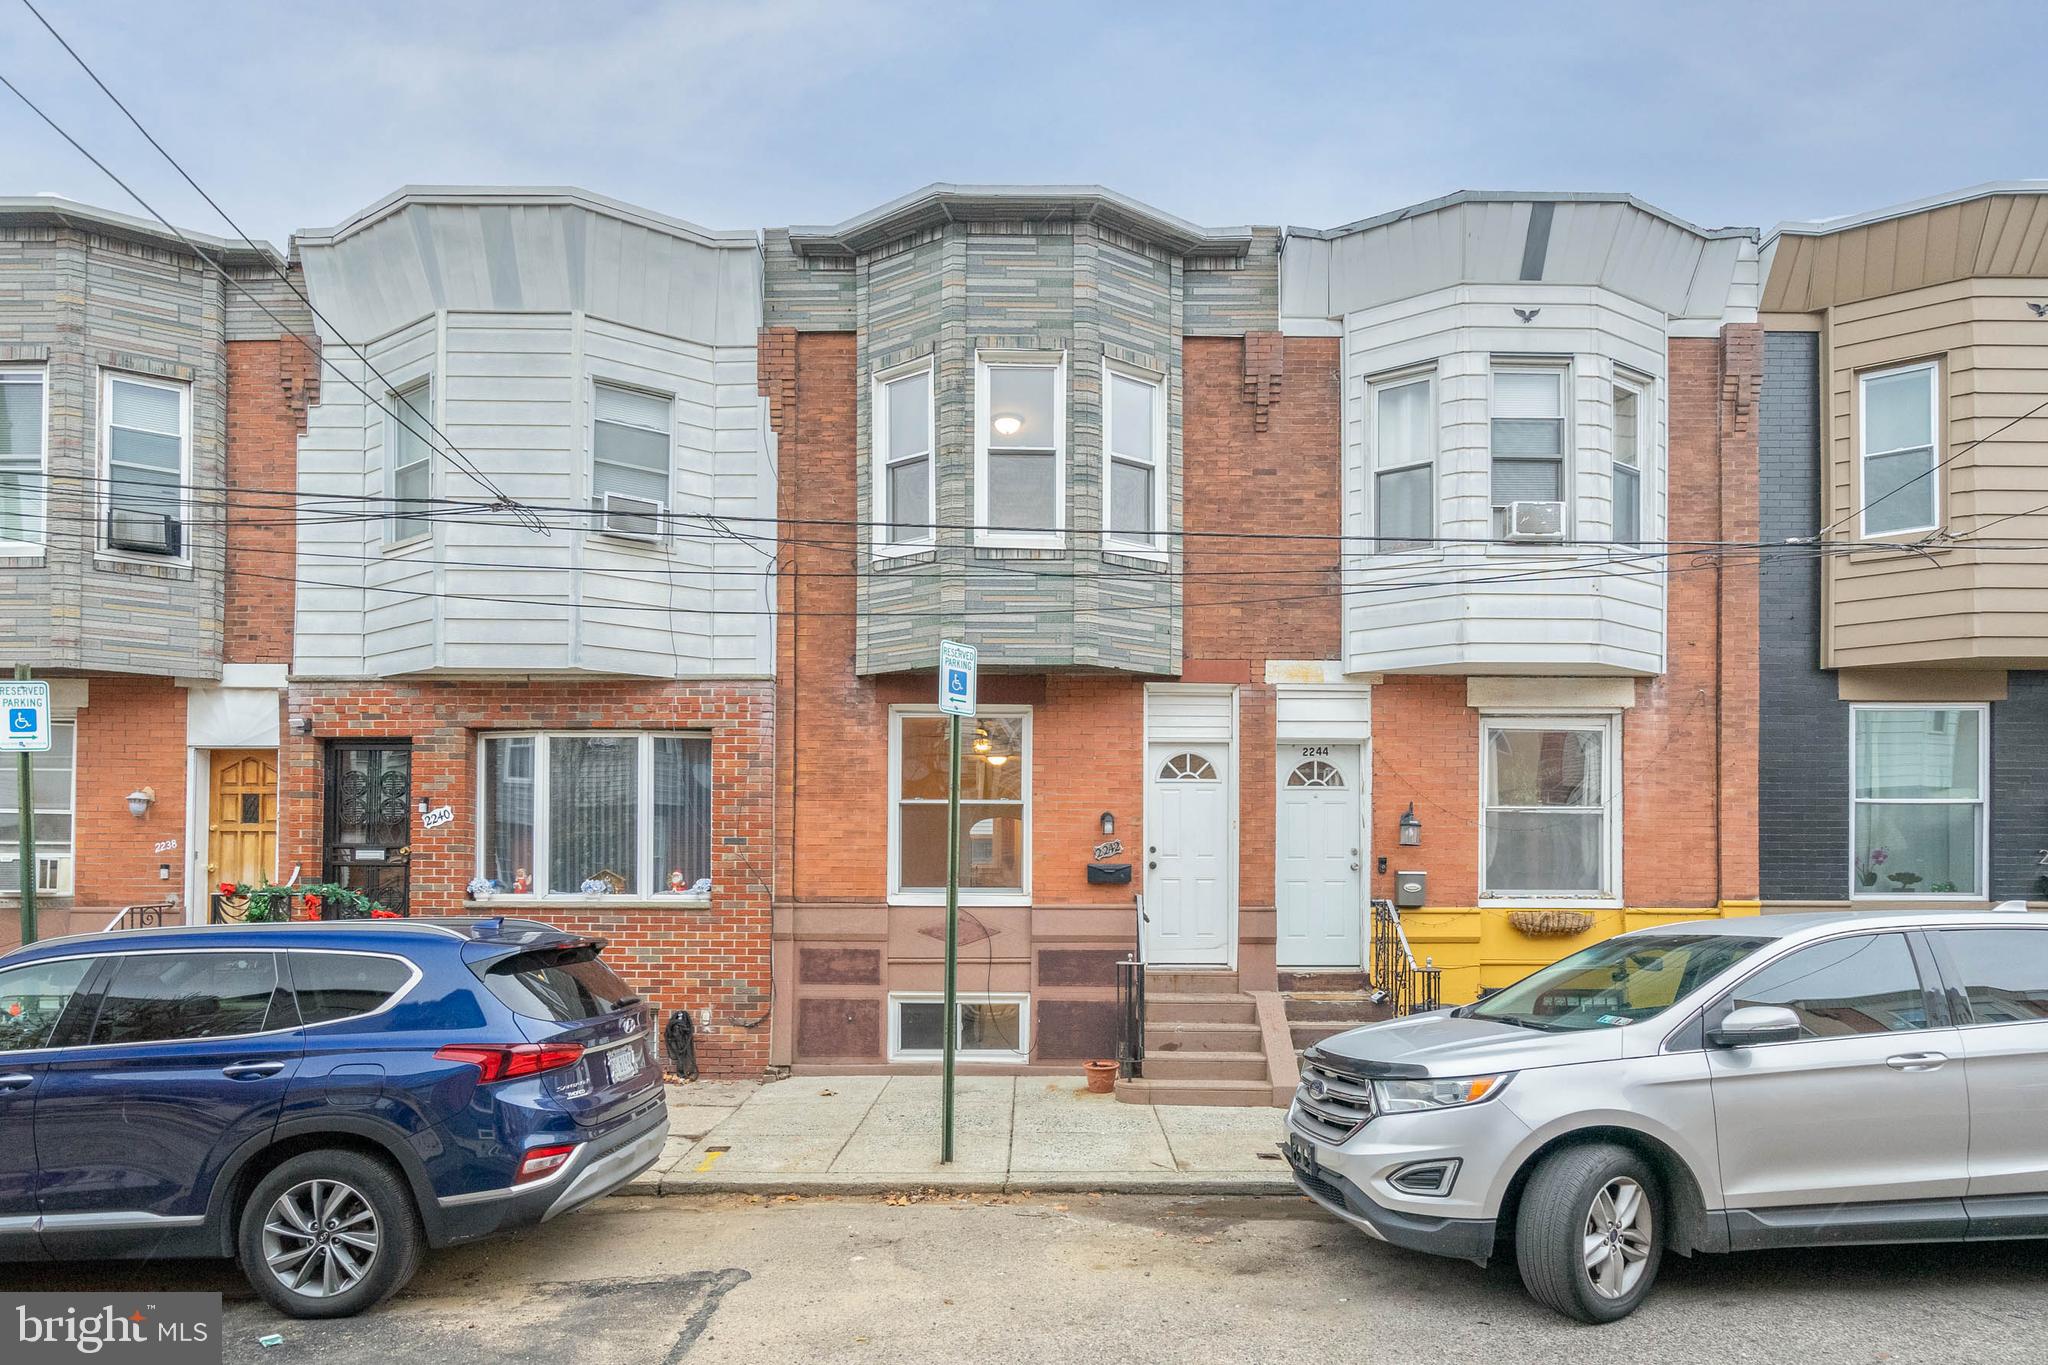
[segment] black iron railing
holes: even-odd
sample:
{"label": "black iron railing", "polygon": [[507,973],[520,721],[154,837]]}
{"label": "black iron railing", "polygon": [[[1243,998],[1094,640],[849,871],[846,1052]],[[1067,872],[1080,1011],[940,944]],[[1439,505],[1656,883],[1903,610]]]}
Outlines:
{"label": "black iron railing", "polygon": [[209,897],[209,922],[215,924],[293,920],[342,920],[372,918],[405,918],[406,912],[382,908],[366,910],[312,893],[301,893],[237,896],[216,892]]}
{"label": "black iron railing", "polygon": [[1407,939],[1398,910],[1391,901],[1380,899],[1371,902],[1372,938],[1371,949],[1372,983],[1376,995],[1389,1006],[1397,1017],[1441,1008],[1441,970],[1431,965],[1418,965]]}
{"label": "black iron railing", "polygon": [[1145,981],[1143,965],[1135,952],[1116,964],[1119,1019],[1119,1074],[1126,1079],[1141,1077],[1143,1064],[1145,1023]]}
{"label": "black iron railing", "polygon": [[158,927],[183,923],[182,910],[176,902],[160,902],[127,906],[105,927],[107,932],[131,929]]}

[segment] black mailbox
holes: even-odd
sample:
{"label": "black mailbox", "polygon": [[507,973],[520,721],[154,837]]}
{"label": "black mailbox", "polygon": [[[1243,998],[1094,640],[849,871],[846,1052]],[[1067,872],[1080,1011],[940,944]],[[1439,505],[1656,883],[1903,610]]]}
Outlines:
{"label": "black mailbox", "polygon": [[1108,863],[1090,862],[1087,871],[1087,880],[1089,884],[1122,885],[1130,884],[1132,878],[1132,865],[1128,863]]}

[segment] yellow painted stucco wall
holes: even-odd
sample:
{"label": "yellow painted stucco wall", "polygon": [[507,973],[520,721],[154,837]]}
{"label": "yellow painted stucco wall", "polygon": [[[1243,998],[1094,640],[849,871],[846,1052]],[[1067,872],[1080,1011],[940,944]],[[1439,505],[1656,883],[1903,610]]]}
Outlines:
{"label": "yellow painted stucco wall", "polygon": [[1568,936],[1530,936],[1509,923],[1509,909],[1492,907],[1432,907],[1401,911],[1401,921],[1418,965],[1442,969],[1442,1002],[1459,1005],[1475,999],[1481,990],[1505,986],[1575,951],[1625,931],[1692,920],[1757,915],[1761,907],[1758,901],[1725,901],[1714,907],[1666,908],[1632,907],[1592,911],[1595,923],[1584,932]]}

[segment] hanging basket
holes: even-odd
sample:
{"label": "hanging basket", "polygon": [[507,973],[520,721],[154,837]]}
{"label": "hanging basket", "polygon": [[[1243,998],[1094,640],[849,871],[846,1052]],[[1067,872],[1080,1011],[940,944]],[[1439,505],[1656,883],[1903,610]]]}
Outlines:
{"label": "hanging basket", "polygon": [[1592,928],[1595,921],[1593,912],[1577,910],[1546,909],[1509,910],[1507,917],[1511,925],[1524,935],[1535,937],[1567,937],[1583,933]]}

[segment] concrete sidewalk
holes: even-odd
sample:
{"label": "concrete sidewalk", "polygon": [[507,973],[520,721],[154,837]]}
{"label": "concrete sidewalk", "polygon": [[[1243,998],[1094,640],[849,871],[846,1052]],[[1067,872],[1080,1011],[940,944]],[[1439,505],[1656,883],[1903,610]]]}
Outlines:
{"label": "concrete sidewalk", "polygon": [[1283,1111],[1275,1108],[1172,1107],[1122,1104],[1109,1095],[1089,1094],[1080,1078],[1040,1075],[960,1077],[956,1083],[955,1160],[939,1166],[940,1082],[937,1076],[803,1076],[770,1083],[698,1082],[670,1085],[671,1137],[660,1161],[621,1193],[873,1193],[929,1188],[951,1191],[1083,1191],[1210,1194],[1292,1193],[1294,1185],[1275,1145],[1282,1137]]}

